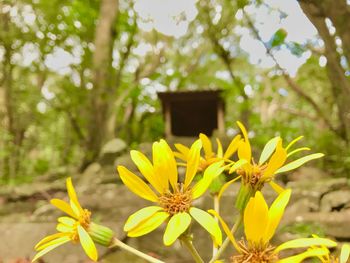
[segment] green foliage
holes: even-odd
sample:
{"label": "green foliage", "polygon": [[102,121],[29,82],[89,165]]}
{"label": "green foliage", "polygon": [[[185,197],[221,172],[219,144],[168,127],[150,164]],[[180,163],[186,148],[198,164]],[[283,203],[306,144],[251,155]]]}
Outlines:
{"label": "green foliage", "polygon": [[48,160],[42,159],[37,159],[34,166],[34,172],[40,175],[41,175],[47,172],[48,171],[49,171],[50,166],[50,162]]}
{"label": "green foliage", "polygon": [[[143,22],[133,8],[134,1],[121,1],[112,34],[113,50],[108,66],[110,87],[112,92],[103,99],[111,100],[109,109],[103,109],[110,119],[108,123],[112,128],[109,136],[122,138],[132,147],[136,147],[139,143],[153,141],[164,136],[164,123],[161,106],[156,95],[156,91],[179,90],[222,89],[226,107],[226,126],[230,136],[236,132],[235,122],[247,113],[250,130],[257,131],[251,135],[256,148],[254,154],[260,152],[265,142],[271,137],[280,135],[286,144],[301,134],[305,136],[311,148],[326,155],[321,165],[333,174],[341,176],[350,174],[350,152],[344,141],[324,126],[311,104],[294,92],[275,68],[262,68],[257,64],[252,64],[249,55],[241,47],[242,36],[237,31],[252,32],[246,20],[236,18],[236,14],[247,5],[259,7],[262,2],[216,0],[207,3],[197,2],[198,16],[190,23],[186,35],[177,38],[166,36],[153,30],[144,32],[141,26]],[[11,117],[2,101],[4,95],[0,93],[0,118],[4,120],[0,128],[0,167],[3,181],[27,182],[38,175],[54,172],[62,167],[79,167],[87,150],[87,136],[92,105],[94,37],[100,11],[100,0],[72,0],[35,1],[21,0],[1,3],[17,10],[16,19],[5,13],[6,8],[0,8],[1,23],[0,28],[0,59],[4,62],[6,52],[12,53],[10,62],[0,63],[0,85],[5,88],[4,79],[11,79],[8,89],[11,96]],[[335,127],[339,126],[337,108],[326,68],[319,65],[317,37],[308,43],[287,42],[287,30],[281,28],[272,35],[267,44],[272,52],[287,48],[295,57],[303,57],[308,51],[313,53],[300,68],[293,79],[305,93],[310,95]],[[54,69],[48,65],[48,60],[58,52],[64,55],[61,67]],[[26,11],[35,16],[32,24],[24,24]],[[8,124],[10,118],[14,121],[11,130]],[[280,12],[281,20],[287,15]],[[28,46],[33,49],[26,52]],[[24,63],[31,56],[35,57]],[[111,138],[102,138],[106,141]]]}
{"label": "green foliage", "polygon": [[306,237],[310,235],[310,233],[312,233],[319,236],[320,237],[324,237],[326,236],[323,229],[319,224],[315,223],[308,223],[296,222],[292,224],[286,226],[281,229],[281,233],[286,232],[298,235],[304,237]]}
{"label": "green foliage", "polygon": [[283,44],[287,36],[287,33],[285,29],[281,28],[282,29],[277,30],[272,37],[269,42],[269,46],[273,48],[273,47],[277,47]]}

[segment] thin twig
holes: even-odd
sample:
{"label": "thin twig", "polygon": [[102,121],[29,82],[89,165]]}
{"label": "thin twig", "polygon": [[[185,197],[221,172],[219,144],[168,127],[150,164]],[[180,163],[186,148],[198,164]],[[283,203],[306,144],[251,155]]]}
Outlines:
{"label": "thin twig", "polygon": [[339,136],[339,131],[333,126],[331,122],[323,112],[315,100],[302,89],[290,76],[286,71],[280,64],[273,53],[272,52],[272,48],[267,45],[263,40],[260,35],[253,22],[247,13],[242,8],[244,16],[250,28],[255,36],[263,45],[266,51],[266,52],[275,63],[276,67],[278,70],[282,71],[282,75],[285,80],[290,88],[293,90],[312,106],[324,123],[329,129]]}

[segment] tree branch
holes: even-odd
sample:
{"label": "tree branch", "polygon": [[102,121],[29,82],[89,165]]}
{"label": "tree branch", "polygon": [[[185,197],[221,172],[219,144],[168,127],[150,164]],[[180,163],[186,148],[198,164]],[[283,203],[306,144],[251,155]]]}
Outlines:
{"label": "tree branch", "polygon": [[246,20],[250,28],[254,34],[257,39],[264,45],[266,52],[271,58],[275,62],[276,68],[282,71],[282,75],[289,87],[308,103],[316,112],[321,119],[328,128],[335,133],[335,134],[340,135],[337,129],[333,126],[331,122],[326,116],[318,105],[311,96],[306,93],[290,76],[286,71],[280,64],[272,52],[272,49],[263,41],[248,14],[242,9]]}

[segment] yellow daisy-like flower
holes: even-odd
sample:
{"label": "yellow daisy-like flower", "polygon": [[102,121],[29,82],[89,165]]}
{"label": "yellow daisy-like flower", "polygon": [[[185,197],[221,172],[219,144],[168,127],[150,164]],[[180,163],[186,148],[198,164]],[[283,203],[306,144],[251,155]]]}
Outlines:
{"label": "yellow daisy-like flower", "polygon": [[80,243],[90,259],[97,261],[98,257],[98,253],[94,243],[88,231],[91,224],[90,219],[91,213],[88,209],[83,209],[80,204],[73,186],[71,178],[67,178],[66,183],[67,189],[70,200],[70,204],[60,199],[52,199],[50,203],[70,216],[58,217],[58,223],[56,228],[58,233],[46,237],[36,244],[35,248],[38,252],[33,259],[32,262],[36,260],[57,247],[70,241],[74,243]]}
{"label": "yellow daisy-like flower", "polygon": [[302,138],[301,136],[292,141],[285,149],[282,145],[282,140],[280,137],[276,137],[267,142],[261,154],[258,162],[256,163],[252,157],[252,152],[247,132],[242,123],[238,122],[237,123],[243,135],[243,140],[240,140],[237,151],[238,153],[239,160],[231,166],[229,173],[236,172],[239,176],[224,185],[219,195],[231,184],[239,178],[242,178],[242,185],[237,199],[236,206],[241,210],[243,210],[250,197],[253,196],[256,191],[261,190],[265,183],[269,183],[275,191],[279,193],[283,191],[283,189],[273,181],[275,175],[295,169],[299,167],[307,162],[325,156],[321,153],[316,153],[308,155],[294,161],[286,163],[287,159],[288,158],[297,152],[310,150],[309,148],[303,147],[290,151],[289,150],[296,142]]}
{"label": "yellow daisy-like flower", "polygon": [[[314,248],[319,248],[323,250],[325,254],[323,255],[318,256],[318,257],[322,263],[347,263],[349,262],[350,252],[350,245],[348,244],[344,244],[341,249],[340,255],[339,258],[332,255],[331,254],[329,250],[326,246],[318,246],[320,247],[315,246]],[[313,236],[317,238],[319,236],[314,235]]]}
{"label": "yellow daisy-like flower", "polygon": [[[276,247],[270,244],[270,240],[274,235],[276,230],[283,215],[285,208],[289,201],[291,193],[290,189],[283,191],[275,200],[269,209],[261,192],[257,191],[254,197],[251,197],[244,211],[244,218],[243,218],[246,241],[236,242],[228,227],[222,219],[216,214],[222,224],[223,228],[237,250],[239,254],[235,255],[231,258],[233,263],[242,263],[246,262],[259,263],[298,263],[307,258],[314,257],[318,257],[326,254],[325,250],[318,248],[313,248],[314,246],[335,247],[336,243],[331,240],[323,238],[301,238],[288,241]],[[279,252],[283,250],[295,248],[309,248],[307,251],[287,258],[280,258]],[[214,210],[209,212],[215,214]]]}
{"label": "yellow daisy-like flower", "polygon": [[[302,147],[289,152],[288,151],[296,142],[302,138],[301,136],[292,141],[285,149],[282,145],[282,140],[280,137],[276,137],[270,140],[265,146],[262,152],[258,163],[255,163],[252,157],[252,153],[247,132],[242,123],[236,122],[241,130],[245,140],[240,141],[238,148],[238,156],[240,160],[245,160],[248,162],[239,168],[235,167],[229,171],[232,172],[236,169],[238,174],[241,175],[244,183],[249,184],[255,189],[260,190],[265,182],[271,182],[274,175],[296,169],[307,162],[324,156],[324,154],[320,153],[311,154],[286,164],[287,158],[298,152],[310,150],[308,147]],[[275,184],[271,186],[275,188]]]}
{"label": "yellow daisy-like flower", "polygon": [[223,162],[218,162],[211,165],[205,170],[203,177],[193,187],[191,184],[196,173],[200,159],[200,153],[202,145],[200,140],[195,141],[189,151],[189,155],[184,182],[178,183],[178,175],[177,166],[173,152],[164,140],[161,140],[153,144],[153,164],[140,152],[135,150],[131,151],[131,158],[138,168],[144,177],[154,189],[154,190],[140,178],[123,166],[118,166],[118,171],[122,181],[129,189],[137,195],[156,204],[156,205],[146,207],[131,215],[127,220],[125,224],[124,229],[130,237],[135,237],[144,235],[154,230],[164,222],[167,221],[166,229],[163,238],[164,245],[170,245],[184,233],[188,228],[193,218],[210,233],[216,244],[221,244],[222,240],[222,236],[221,231],[215,219],[209,214],[202,210],[192,206],[192,202],[204,194],[214,178],[224,171]]}
{"label": "yellow daisy-like flower", "polygon": [[[198,169],[200,171],[204,171],[209,165],[213,163],[221,160],[228,161],[231,156],[237,151],[240,140],[242,135],[238,135],[234,137],[225,152],[223,152],[223,148],[220,140],[216,137],[217,147],[217,152],[214,152],[212,144],[209,138],[205,134],[201,133],[199,137],[202,143],[204,151],[204,157],[200,156],[200,161]],[[175,156],[180,159],[186,162],[189,157],[189,153],[190,149],[186,146],[182,144],[174,144],[178,152],[174,152]]]}

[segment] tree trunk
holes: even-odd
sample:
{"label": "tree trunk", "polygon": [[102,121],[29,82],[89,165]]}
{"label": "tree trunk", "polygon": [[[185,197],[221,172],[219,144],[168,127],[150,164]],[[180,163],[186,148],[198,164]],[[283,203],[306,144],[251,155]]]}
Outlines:
{"label": "tree trunk", "polygon": [[118,9],[118,0],[101,0],[99,19],[95,32],[95,39],[94,41],[95,49],[93,57],[93,88],[90,95],[90,106],[88,120],[88,125],[86,149],[85,157],[81,169],[83,169],[92,162],[97,159],[100,150],[105,137],[109,106],[111,101],[111,97],[114,91],[111,85],[111,70],[112,52],[114,27]]}
{"label": "tree trunk", "polygon": [[[345,36],[349,31],[345,33],[343,32],[344,28],[349,28],[350,24],[350,15],[348,11],[349,9],[345,1],[341,0],[332,1],[330,6],[328,0],[315,2],[311,1],[300,1],[300,5],[304,12],[316,28],[325,45],[325,55],[327,59],[327,72],[331,85],[336,104],[337,104],[339,121],[340,125],[339,130],[344,140],[348,143],[350,142],[350,80],[345,76],[345,71],[340,62],[340,56],[336,49],[335,38],[330,34],[325,21],[326,18],[330,18],[333,22],[333,24],[336,28],[337,33],[342,36],[344,50],[349,49],[349,45],[346,45],[345,41],[350,41],[349,36]],[[337,18],[335,14],[340,15]],[[344,9],[342,11],[337,9]]]}

